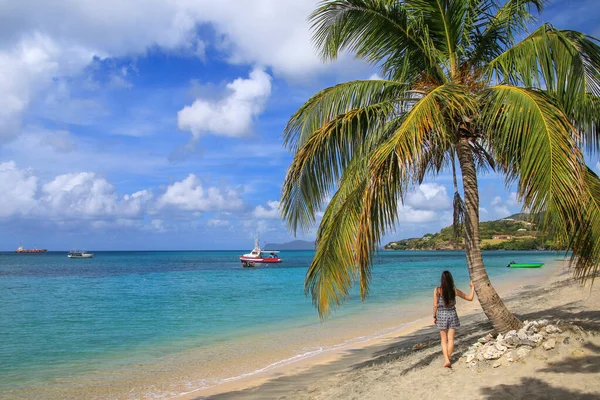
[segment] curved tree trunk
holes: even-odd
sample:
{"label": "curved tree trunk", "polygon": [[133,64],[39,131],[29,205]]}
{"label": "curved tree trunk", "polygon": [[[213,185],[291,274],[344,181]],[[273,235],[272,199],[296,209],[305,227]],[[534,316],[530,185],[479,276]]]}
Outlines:
{"label": "curved tree trunk", "polygon": [[467,138],[461,138],[456,147],[463,180],[465,207],[465,222],[464,227],[466,258],[469,271],[480,303],[486,316],[490,319],[496,331],[500,333],[519,328],[522,324],[507,308],[493,287],[490,281],[484,266],[481,252],[479,232],[479,200],[477,176],[473,155]]}

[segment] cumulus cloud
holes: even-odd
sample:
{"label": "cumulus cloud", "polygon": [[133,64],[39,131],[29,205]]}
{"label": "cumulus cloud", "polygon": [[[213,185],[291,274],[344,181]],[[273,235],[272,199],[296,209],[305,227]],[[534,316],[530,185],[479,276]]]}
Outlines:
{"label": "cumulus cloud", "polygon": [[243,208],[243,202],[237,191],[231,189],[223,190],[216,187],[212,187],[204,188],[197,178],[194,174],[191,174],[182,181],[176,182],[166,188],[166,192],[158,199],[158,208],[170,207],[188,211],[237,210]]}
{"label": "cumulus cloud", "polygon": [[271,76],[258,67],[251,71],[248,79],[238,78],[227,84],[228,93],[226,97],[217,101],[207,100],[199,98],[194,101],[192,105],[185,107],[178,112],[178,126],[181,130],[190,131],[195,138],[204,133],[234,137],[244,136],[249,133],[253,121],[262,112],[271,92]]}
{"label": "cumulus cloud", "polygon": [[[293,0],[227,0],[216,2],[212,0],[131,0],[127,1],[107,0],[100,2],[93,0],[57,0],[50,2],[43,0],[24,0],[0,5],[3,22],[0,27],[0,67],[3,73],[0,77],[0,139],[8,140],[19,133],[21,116],[31,102],[57,78],[73,76],[80,73],[95,60],[140,55],[153,48],[203,58],[207,47],[211,46],[221,51],[229,63],[250,65],[262,65],[287,78],[302,79],[328,67],[321,63],[314,50],[310,40],[310,28],[305,19],[317,5],[317,1]],[[240,135],[246,126],[242,123],[228,131],[221,124],[213,122],[221,134]],[[108,84],[113,87],[128,88],[130,84],[123,75],[115,74]],[[214,104],[198,101],[195,111],[223,109]],[[200,37],[197,27],[208,24],[212,29],[207,37]],[[257,111],[252,108],[243,110],[243,118],[253,117]],[[266,75],[263,71],[261,90],[268,95]],[[242,92],[246,89],[235,87],[234,91]],[[248,85],[242,80],[235,85]]]}
{"label": "cumulus cloud", "polygon": [[317,71],[328,68],[318,58],[310,40],[310,27],[306,19],[317,6],[319,0],[256,0],[252,1],[240,0],[228,0],[216,2],[212,0],[190,0],[184,4],[199,21],[210,24],[223,39],[219,46],[228,53],[228,61],[232,63],[265,65],[273,68],[276,73],[294,79],[309,77]]}
{"label": "cumulus cloud", "polygon": [[0,209],[0,217],[7,218],[21,217],[64,220],[138,218],[145,212],[147,206],[153,197],[152,191],[148,190],[139,191],[130,195],[118,196],[115,187],[105,179],[89,172],[63,174],[40,186],[39,180],[31,170],[18,168],[14,161],[0,163],[0,190],[3,194],[3,203]]}
{"label": "cumulus cloud", "polygon": [[280,202],[278,201],[268,201],[266,206],[260,205],[255,208],[252,214],[255,218],[260,219],[280,219],[280,214],[279,210]]}
{"label": "cumulus cloud", "polygon": [[433,183],[423,183],[416,190],[408,195],[405,203],[415,209],[438,211],[451,208],[452,206],[452,201],[448,195],[446,187],[442,185]]}
{"label": "cumulus cloud", "polygon": [[[3,72],[0,76],[0,141],[5,141],[20,133],[20,117],[29,105],[32,99],[42,90],[50,86],[52,78],[60,74],[68,74],[80,69],[91,60],[92,53],[76,46],[60,46],[50,37],[43,33],[25,33],[13,42],[0,44],[0,68]],[[10,19],[3,13],[5,22]]]}
{"label": "cumulus cloud", "polygon": [[452,201],[448,195],[446,187],[442,185],[433,183],[424,183],[406,196],[405,204],[400,206],[398,210],[400,222],[404,222],[418,224],[423,224],[441,220],[445,218],[445,214],[452,206]]}
{"label": "cumulus cloud", "polygon": [[419,224],[428,223],[440,220],[440,217],[436,212],[431,210],[418,209],[412,208],[414,207],[404,205],[399,208],[399,221],[403,222]]}
{"label": "cumulus cloud", "polygon": [[[244,204],[237,191],[227,188],[203,187],[196,177],[192,175],[167,187],[162,195],[156,196],[152,189],[144,189],[131,194],[119,195],[114,187],[107,179],[91,172],[60,174],[42,184],[32,170],[19,168],[14,161],[0,163],[0,190],[3,194],[0,212],[0,219],[19,221],[30,218],[54,222],[59,225],[71,224],[86,224],[92,228],[101,229],[133,228],[156,232],[166,232],[168,228],[165,218],[169,218],[172,208],[184,212],[189,216],[200,217],[205,212],[220,211],[219,215],[232,215],[226,210],[244,213]],[[230,227],[230,221],[215,216],[207,221],[209,227]]]}
{"label": "cumulus cloud", "polygon": [[2,205],[0,208],[0,217],[6,217],[14,215],[27,215],[30,211],[36,207],[37,178],[28,170],[19,169],[13,161],[0,163],[0,193],[2,193]]}
{"label": "cumulus cloud", "polygon": [[120,197],[116,194],[115,187],[105,179],[89,172],[62,174],[42,186],[42,195],[39,202],[41,207],[55,215],[64,218],[95,218],[118,217],[135,217],[140,215],[144,209],[144,207],[153,196],[151,191],[147,190],[137,192],[133,194]]}
{"label": "cumulus cloud", "polygon": [[517,212],[518,212],[518,207],[520,207],[520,204],[517,199],[517,192],[510,192],[507,199],[503,199],[499,196],[494,197],[490,204],[495,217],[502,218],[506,217]]}

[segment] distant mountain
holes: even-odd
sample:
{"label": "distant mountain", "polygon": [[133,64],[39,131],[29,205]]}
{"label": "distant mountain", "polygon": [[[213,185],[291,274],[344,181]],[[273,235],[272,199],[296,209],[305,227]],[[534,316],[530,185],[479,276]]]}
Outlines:
{"label": "distant mountain", "polygon": [[267,243],[264,248],[264,250],[315,250],[315,243],[307,241],[299,240],[295,240],[293,241],[281,244],[275,243]]}

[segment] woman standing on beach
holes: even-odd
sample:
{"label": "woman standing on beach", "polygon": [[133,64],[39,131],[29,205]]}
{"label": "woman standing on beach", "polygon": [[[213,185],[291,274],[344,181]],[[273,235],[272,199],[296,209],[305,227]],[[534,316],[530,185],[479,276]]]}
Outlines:
{"label": "woman standing on beach", "polygon": [[468,296],[458,289],[455,288],[453,278],[449,271],[443,271],[441,277],[441,282],[440,287],[435,288],[433,297],[434,305],[433,313],[434,315],[434,322],[440,330],[441,344],[443,354],[445,361],[443,367],[447,368],[451,367],[450,357],[453,351],[455,330],[460,324],[455,306],[456,302],[456,296],[468,301],[472,301],[474,297],[474,284],[470,281],[471,292]]}

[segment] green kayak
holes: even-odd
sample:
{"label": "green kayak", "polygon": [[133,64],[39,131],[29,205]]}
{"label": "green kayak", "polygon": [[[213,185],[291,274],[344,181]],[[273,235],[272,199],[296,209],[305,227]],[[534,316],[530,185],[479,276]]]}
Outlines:
{"label": "green kayak", "polygon": [[542,267],[545,263],[538,262],[522,263],[518,263],[512,262],[507,265],[507,267],[512,268],[538,268]]}

